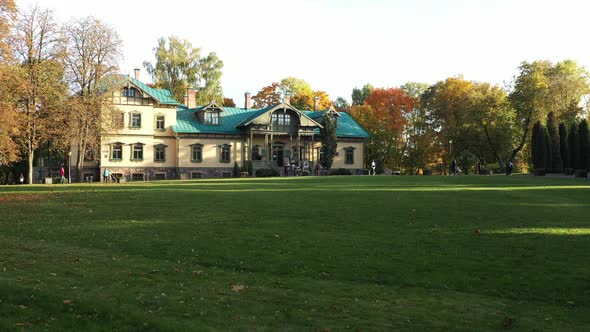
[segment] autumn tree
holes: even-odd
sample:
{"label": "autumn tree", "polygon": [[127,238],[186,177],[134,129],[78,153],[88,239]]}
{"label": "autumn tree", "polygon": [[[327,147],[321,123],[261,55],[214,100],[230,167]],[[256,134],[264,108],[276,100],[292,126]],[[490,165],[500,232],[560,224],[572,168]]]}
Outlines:
{"label": "autumn tree", "polygon": [[224,98],[223,103],[223,107],[236,107],[236,105],[233,99],[231,98]]}
{"label": "autumn tree", "polygon": [[427,83],[408,82],[400,87],[409,97],[413,98],[415,102],[412,109],[407,114],[407,124],[404,133],[406,144],[406,150],[403,160],[403,165],[410,174],[415,174],[418,170],[428,168],[434,161],[436,154],[436,136],[434,130],[430,124],[427,109],[421,105],[420,99],[429,86]]}
{"label": "autumn tree", "polygon": [[414,107],[415,100],[407,95],[404,91],[398,88],[391,88],[387,89],[375,89],[368,97],[364,105],[351,106],[350,115],[369,133],[370,139],[365,145],[365,161],[374,160],[380,161],[385,167],[394,168],[400,168],[403,155],[407,146],[404,137],[404,128],[407,123],[407,115]]}
{"label": "autumn tree", "polygon": [[256,95],[252,96],[253,106],[255,108],[264,108],[281,103],[282,98],[281,93],[279,89],[280,84],[277,82],[275,82],[270,85],[263,87]]}
{"label": "autumn tree", "polygon": [[73,19],[63,26],[64,35],[67,41],[67,50],[65,56],[67,79],[73,96],[68,102],[68,124],[71,135],[71,139],[77,146],[76,167],[78,181],[82,181],[84,157],[90,151],[96,152],[100,144],[100,135],[103,131],[105,122],[104,117],[112,108],[110,90],[120,87],[121,81],[117,75],[121,52],[122,42],[117,32],[111,27],[91,16],[85,18]]}
{"label": "autumn tree", "polygon": [[545,104],[549,112],[553,112],[557,122],[570,122],[577,118],[582,112],[580,105],[583,98],[590,92],[589,83],[589,74],[587,70],[579,65],[574,60],[564,60],[553,65],[547,73],[548,81],[547,92]]}
{"label": "autumn tree", "polygon": [[10,30],[10,26],[14,19],[17,11],[15,5],[14,0],[0,0],[0,63],[5,64],[11,57],[11,50],[5,39],[8,35]]}
{"label": "autumn tree", "polygon": [[28,11],[21,13],[17,19],[9,41],[19,65],[14,66],[15,74],[11,83],[15,86],[13,93],[17,95],[18,105],[19,144],[28,163],[28,182],[32,185],[33,177],[33,164],[36,149],[59,130],[61,110],[66,94],[66,90],[63,81],[63,66],[59,60],[63,54],[62,39],[59,33],[59,27],[55,21],[53,11],[34,7]]}

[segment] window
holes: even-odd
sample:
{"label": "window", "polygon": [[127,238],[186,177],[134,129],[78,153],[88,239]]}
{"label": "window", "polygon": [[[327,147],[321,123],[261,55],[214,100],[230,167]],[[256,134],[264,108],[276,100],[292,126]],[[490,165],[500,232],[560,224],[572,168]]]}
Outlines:
{"label": "window", "polygon": [[155,146],[155,150],[154,161],[159,162],[164,162],[166,159],[165,154],[166,146],[162,144],[160,144]]}
{"label": "window", "polygon": [[159,130],[165,130],[165,125],[164,116],[162,115],[158,115],[160,116],[156,116],[156,129]]}
{"label": "window", "polygon": [[345,148],[345,164],[354,164],[354,148],[352,147],[348,147],[350,148]]}
{"label": "window", "polygon": [[230,156],[230,149],[231,145],[225,144],[221,146],[221,156],[220,161],[226,163],[227,163],[231,161]]}
{"label": "window", "polygon": [[121,112],[118,112],[113,114],[113,127],[116,129],[120,129],[124,128],[124,119],[125,113]]}
{"label": "window", "polygon": [[202,179],[203,177],[203,173],[201,172],[191,172],[191,179]]}
{"label": "window", "polygon": [[135,89],[133,88],[127,87],[122,90],[122,96],[129,97],[135,97]]}
{"label": "window", "polygon": [[138,161],[143,160],[143,145],[139,144],[134,144],[132,147],[132,159],[130,160],[136,160]]}
{"label": "window", "polygon": [[132,113],[131,116],[131,128],[141,128],[141,114],[139,113]]}
{"label": "window", "polygon": [[255,145],[252,147],[252,151],[251,160],[261,160],[262,158],[261,154],[260,147],[259,145]]}
{"label": "window", "polygon": [[155,173],[154,176],[154,180],[165,180],[166,178],[166,173]]}
{"label": "window", "polygon": [[135,181],[143,181],[144,179],[144,174],[142,173],[133,173],[132,176],[132,180]]}
{"label": "window", "polygon": [[113,144],[111,150],[111,160],[121,160],[122,158],[122,145],[120,144]]}
{"label": "window", "polygon": [[195,145],[191,145],[191,161],[194,162],[201,162],[202,160],[202,147],[204,147],[200,144],[193,144]]}
{"label": "window", "polygon": [[219,112],[205,112],[205,123],[207,124],[214,125],[218,125],[219,123]]}
{"label": "window", "polygon": [[318,149],[319,151],[319,161],[320,163],[324,163],[325,155],[325,149],[326,148],[322,147]]}
{"label": "window", "polygon": [[272,124],[273,128],[278,129],[285,129],[286,127],[290,127],[291,122],[291,118],[290,114],[284,113],[281,113],[276,112],[271,115]]}

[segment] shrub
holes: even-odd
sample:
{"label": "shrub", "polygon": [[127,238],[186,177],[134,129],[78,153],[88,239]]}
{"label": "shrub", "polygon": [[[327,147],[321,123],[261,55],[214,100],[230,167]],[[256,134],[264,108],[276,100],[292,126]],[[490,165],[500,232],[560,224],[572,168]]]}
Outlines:
{"label": "shrub", "polygon": [[279,173],[275,170],[271,168],[263,168],[265,169],[260,169],[256,170],[256,177],[272,177],[279,176]]}
{"label": "shrub", "polygon": [[533,175],[536,176],[545,176],[546,174],[546,170],[544,168],[540,168],[538,169],[534,169],[533,171]]}
{"label": "shrub", "polygon": [[237,162],[234,163],[233,172],[233,177],[235,178],[240,177],[240,169],[237,163]]}
{"label": "shrub", "polygon": [[352,175],[352,172],[350,170],[342,168],[338,168],[340,169],[337,169],[330,171],[329,175]]}
{"label": "shrub", "polygon": [[575,170],[574,176],[577,178],[586,178],[587,176],[588,171],[584,169],[577,169],[579,170]]}
{"label": "shrub", "polygon": [[565,175],[574,175],[575,170],[573,169],[575,168],[566,168],[564,169]]}
{"label": "shrub", "polygon": [[483,167],[480,171],[480,175],[490,175],[493,173],[488,169],[483,169]]}
{"label": "shrub", "polygon": [[249,161],[248,162],[247,167],[247,171],[249,175],[249,176],[253,176],[254,174],[253,168],[253,164],[251,160]]}

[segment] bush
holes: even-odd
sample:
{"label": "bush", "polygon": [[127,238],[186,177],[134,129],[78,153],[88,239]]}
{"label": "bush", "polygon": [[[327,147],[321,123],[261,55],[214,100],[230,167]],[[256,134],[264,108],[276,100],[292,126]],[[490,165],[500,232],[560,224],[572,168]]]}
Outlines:
{"label": "bush", "polygon": [[586,178],[587,176],[588,171],[583,169],[577,169],[579,170],[575,170],[574,176],[577,178]]}
{"label": "bush", "polygon": [[480,175],[490,175],[493,173],[488,169],[482,169],[484,168],[480,169]]}
{"label": "bush", "polygon": [[538,168],[540,169],[534,169],[533,171],[533,175],[536,176],[545,176],[546,174],[546,169],[542,168]]}
{"label": "bush", "polygon": [[256,170],[256,177],[272,177],[279,176],[279,173],[275,170],[271,168],[263,168],[265,169],[260,169]]}
{"label": "bush", "polygon": [[253,176],[254,174],[253,168],[253,164],[251,160],[249,160],[247,165],[247,169],[249,176]]}
{"label": "bush", "polygon": [[350,170],[342,168],[338,168],[340,169],[331,170],[328,175],[352,175],[352,172]]}
{"label": "bush", "polygon": [[564,169],[565,175],[574,175],[575,169],[573,168],[566,168]]}
{"label": "bush", "polygon": [[238,162],[235,162],[233,168],[233,174],[232,174],[234,178],[236,178],[240,177],[240,169],[237,163]]}

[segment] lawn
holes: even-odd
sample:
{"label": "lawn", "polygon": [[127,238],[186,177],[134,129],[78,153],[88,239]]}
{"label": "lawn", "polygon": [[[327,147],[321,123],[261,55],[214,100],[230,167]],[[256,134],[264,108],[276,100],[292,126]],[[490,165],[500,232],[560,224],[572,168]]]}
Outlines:
{"label": "lawn", "polygon": [[590,184],[587,180],[510,176],[409,177],[361,176],[357,177],[315,177],[173,181],[146,183],[0,186],[0,330],[116,330],[123,331],[154,330],[446,330],[590,330]]}

